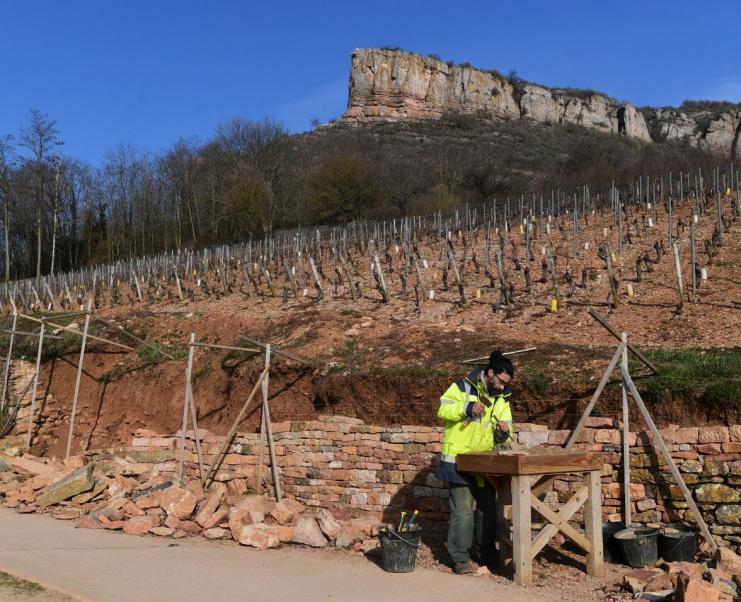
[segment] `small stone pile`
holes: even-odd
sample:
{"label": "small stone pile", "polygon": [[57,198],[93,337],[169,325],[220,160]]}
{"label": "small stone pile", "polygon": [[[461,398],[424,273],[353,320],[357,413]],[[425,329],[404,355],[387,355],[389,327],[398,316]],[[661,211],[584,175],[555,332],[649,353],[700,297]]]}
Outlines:
{"label": "small stone pile", "polygon": [[675,562],[660,562],[657,567],[639,569],[626,574],[623,579],[623,589],[634,595],[636,599],[656,601],[664,600],[678,602],[733,602],[739,599],[741,592],[741,558],[728,548],[719,547],[711,559],[706,563]]}
{"label": "small stone pile", "polygon": [[6,506],[20,513],[48,513],[58,520],[77,520],[80,528],[119,530],[132,535],[152,535],[177,538],[200,534],[209,539],[232,539],[240,544],[261,549],[276,548],[285,542],[317,547],[333,546],[364,552],[376,547],[379,521],[372,517],[353,518],[347,508],[320,509],[312,514],[298,499],[286,498],[278,502],[261,495],[233,495],[224,484],[216,481],[207,491],[196,478],[178,482],[151,470],[151,465],[133,463],[122,457],[87,463],[83,456],[73,456],[61,462],[52,459],[38,458],[11,448],[0,455],[0,494]]}

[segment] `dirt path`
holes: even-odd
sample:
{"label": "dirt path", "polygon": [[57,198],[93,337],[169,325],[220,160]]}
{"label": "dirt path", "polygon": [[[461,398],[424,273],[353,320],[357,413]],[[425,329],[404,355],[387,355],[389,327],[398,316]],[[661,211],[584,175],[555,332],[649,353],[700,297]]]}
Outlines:
{"label": "dirt path", "polygon": [[[267,601],[293,599],[317,600],[322,599],[362,601],[391,600],[449,600],[451,590],[458,597],[487,600],[506,596],[509,602],[532,602],[564,600],[563,594],[516,586],[507,581],[482,577],[462,577],[426,569],[418,569],[410,574],[387,574],[371,561],[327,552],[287,548],[264,552],[231,545],[223,545],[198,539],[182,540],[177,543],[152,537],[141,538],[114,533],[76,529],[44,516],[22,516],[7,510],[0,510],[0,569],[83,600],[106,601],[153,601],[252,600]],[[572,597],[573,602],[589,599]]]}

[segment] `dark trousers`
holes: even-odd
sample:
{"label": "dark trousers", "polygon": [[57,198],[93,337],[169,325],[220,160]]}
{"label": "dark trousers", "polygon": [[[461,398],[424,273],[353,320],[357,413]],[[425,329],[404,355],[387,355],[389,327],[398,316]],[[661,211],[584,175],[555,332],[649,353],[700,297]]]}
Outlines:
{"label": "dark trousers", "polygon": [[[495,543],[496,515],[495,511],[496,495],[494,490],[488,483],[483,487],[478,487],[475,482],[470,485],[449,483],[449,495],[450,511],[447,547],[453,562],[458,563],[470,560],[469,551],[473,544],[474,530],[480,557],[484,562],[488,562],[495,557]],[[475,521],[473,506],[474,500],[476,504]]]}

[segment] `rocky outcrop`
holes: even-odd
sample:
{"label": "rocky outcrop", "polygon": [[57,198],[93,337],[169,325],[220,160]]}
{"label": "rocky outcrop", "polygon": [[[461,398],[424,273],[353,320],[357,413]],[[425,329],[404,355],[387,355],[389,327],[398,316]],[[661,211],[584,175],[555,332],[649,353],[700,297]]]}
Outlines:
{"label": "rocky outcrop", "polygon": [[738,111],[723,113],[718,118],[711,122],[700,141],[700,145],[705,147],[714,152],[721,153],[726,155],[730,154],[730,159],[736,159],[741,157],[741,110]]}
{"label": "rocky outcrop", "polygon": [[646,114],[647,121],[651,129],[651,133],[653,141],[676,140],[684,140],[696,142],[699,138],[697,122],[686,113],[676,109],[670,108],[647,109]]}
{"label": "rocky outcrop", "polygon": [[720,112],[698,110],[692,111],[684,111],[672,108],[657,108],[645,110],[645,115],[653,141],[660,142],[666,140],[682,140],[728,158],[735,159],[741,157],[741,110]]}
{"label": "rocky outcrop", "polygon": [[354,49],[352,57],[347,110],[337,122],[353,124],[439,119],[447,113],[473,114],[490,119],[523,120],[538,123],[573,124],[649,142],[671,140],[684,141],[732,159],[741,157],[741,110],[717,112],[698,110],[688,111],[672,108],[645,108],[638,111],[630,102],[619,102],[603,94],[588,90],[549,88],[506,77],[497,72],[444,62],[434,57],[398,50],[396,49]]}
{"label": "rocky outcrop", "polygon": [[397,50],[377,49],[357,49],[353,52],[349,89],[348,109],[339,121],[347,123],[364,123],[429,119],[437,119],[449,112],[474,114],[497,119],[522,119],[543,123],[571,123],[649,141],[650,137],[643,116],[630,103],[621,103],[601,94],[587,91],[574,94],[570,91],[550,89],[516,80],[510,81],[497,72],[481,70],[465,65],[451,65],[434,58]]}

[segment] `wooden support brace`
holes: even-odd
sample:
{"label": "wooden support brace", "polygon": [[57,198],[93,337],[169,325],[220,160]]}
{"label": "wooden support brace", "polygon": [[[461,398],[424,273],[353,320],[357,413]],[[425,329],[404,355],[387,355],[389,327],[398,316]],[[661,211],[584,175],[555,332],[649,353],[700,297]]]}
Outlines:
{"label": "wooden support brace", "polygon": [[86,313],[81,346],[73,399],[71,411],[67,442],[66,447],[65,458],[68,458],[70,454],[73,436],[76,413],[79,394],[85,352],[92,307],[92,299],[88,303],[88,312]]}
{"label": "wooden support brace", "polygon": [[694,514],[699,525],[704,538],[713,551],[718,548],[709,530],[707,525],[681,475],[645,405],[628,371],[627,366],[621,364],[621,370],[626,383],[652,435],[652,442],[654,446],[665,458],[678,485],[684,496],[687,503]]}
{"label": "wooden support brace", "polygon": [[244,418],[248,408],[253,399],[261,387],[262,382],[267,375],[269,370],[264,368],[251,392],[244,404],[214,459],[209,469],[208,473],[204,482],[204,486],[207,487],[212,483],[216,472],[222,461],[231,442],[235,435],[238,427]]}
{"label": "wooden support brace", "polygon": [[[591,307],[589,307],[587,312],[614,336],[617,340],[622,340],[622,334],[613,326],[600,314]],[[627,346],[629,351],[632,353],[655,374],[658,374],[658,370],[635,346],[628,342]]]}

